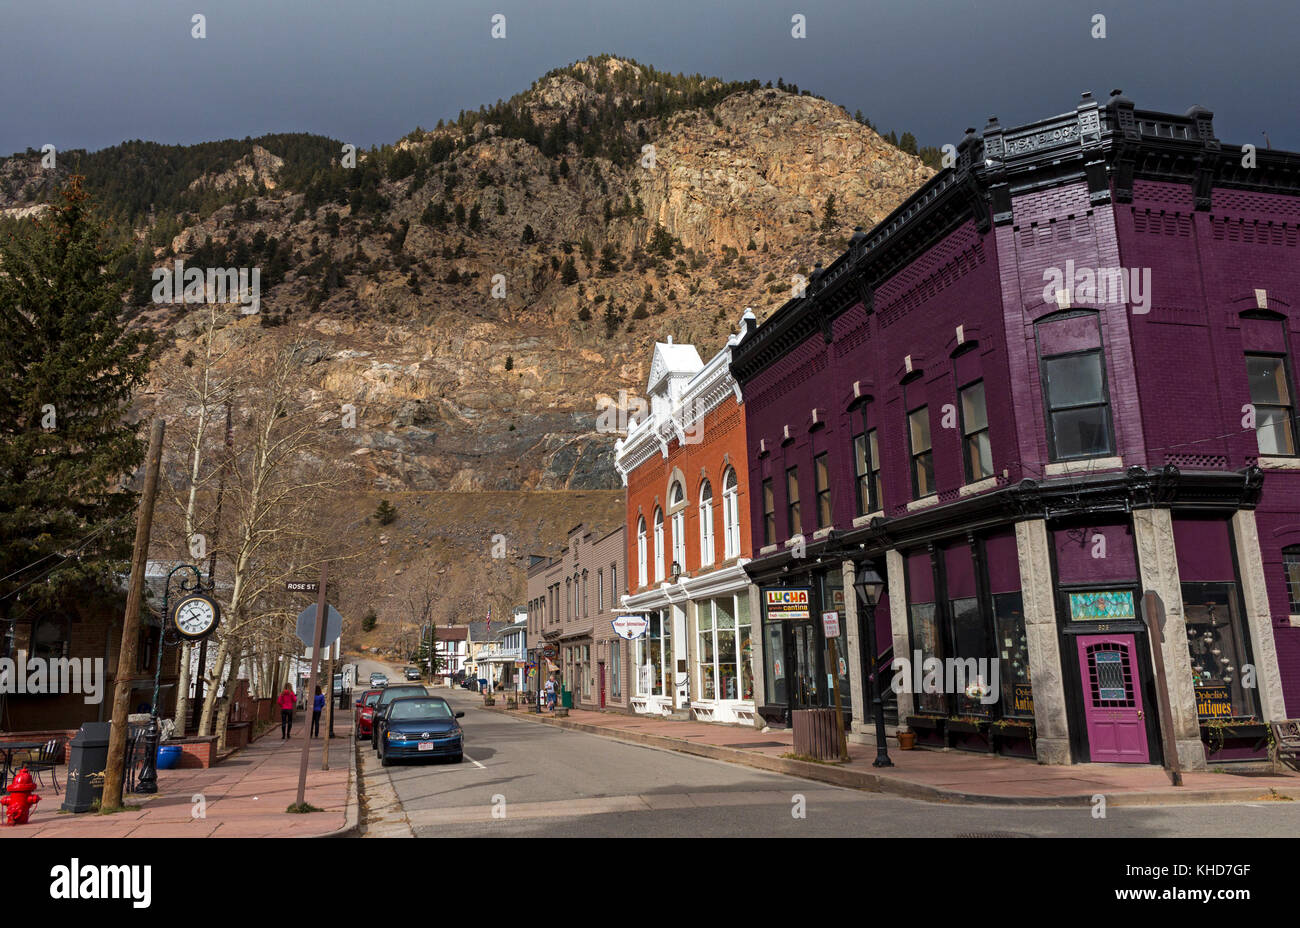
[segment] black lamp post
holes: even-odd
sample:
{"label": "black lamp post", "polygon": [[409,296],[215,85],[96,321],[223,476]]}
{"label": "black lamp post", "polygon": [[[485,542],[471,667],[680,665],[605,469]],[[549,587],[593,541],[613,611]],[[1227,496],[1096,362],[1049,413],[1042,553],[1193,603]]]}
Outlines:
{"label": "black lamp post", "polygon": [[859,566],[854,585],[860,601],[864,604],[866,615],[869,666],[867,671],[870,684],[875,727],[875,738],[877,746],[877,755],[873,767],[893,767],[887,749],[883,703],[881,697],[878,675],[877,644],[875,622],[875,611],[886,583],[871,566]]}

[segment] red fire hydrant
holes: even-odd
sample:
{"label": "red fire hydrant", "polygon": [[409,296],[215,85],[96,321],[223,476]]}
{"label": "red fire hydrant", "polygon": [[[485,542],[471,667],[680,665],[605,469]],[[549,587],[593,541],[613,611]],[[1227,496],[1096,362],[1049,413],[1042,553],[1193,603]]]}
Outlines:
{"label": "red fire hydrant", "polygon": [[40,797],[34,793],[35,785],[29,771],[24,766],[15,776],[8,789],[8,794],[0,799],[0,803],[5,809],[5,825],[22,825],[28,823],[30,813],[40,801]]}

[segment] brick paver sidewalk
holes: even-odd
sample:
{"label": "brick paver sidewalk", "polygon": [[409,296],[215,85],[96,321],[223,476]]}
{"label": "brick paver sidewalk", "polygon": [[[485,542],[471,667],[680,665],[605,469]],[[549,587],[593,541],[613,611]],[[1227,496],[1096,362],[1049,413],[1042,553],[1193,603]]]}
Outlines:
{"label": "brick paver sidewalk", "polygon": [[668,719],[660,717],[571,709],[567,718],[500,708],[495,709],[523,718],[624,740],[734,762],[840,785],[925,799],[993,803],[1071,805],[1090,802],[1094,795],[1103,794],[1109,803],[1124,805],[1266,800],[1283,798],[1300,799],[1300,777],[1286,773],[1250,776],[1209,772],[1183,773],[1184,786],[1172,787],[1163,768],[1146,765],[1079,764],[1067,766],[1040,765],[1031,760],[962,752],[921,749],[901,751],[892,737],[888,745],[893,768],[873,768],[876,746],[849,743],[850,763],[823,764],[781,757],[793,752],[793,732]]}
{"label": "brick paver sidewalk", "polygon": [[[282,741],[277,728],[208,769],[177,769],[158,771],[159,792],[153,796],[126,794],[123,803],[140,807],[109,815],[59,813],[63,797],[48,786],[36,790],[42,799],[28,826],[0,828],[0,837],[321,837],[356,827],[357,815],[355,767],[350,712],[338,712],[334,722],[335,738],[330,742],[328,771],[321,770],[324,739],[312,741],[305,800],[324,811],[294,815],[284,811],[296,798],[304,719],[295,721],[293,740]],[[204,818],[194,818],[195,795],[203,795]],[[65,768],[59,770],[61,788]]]}

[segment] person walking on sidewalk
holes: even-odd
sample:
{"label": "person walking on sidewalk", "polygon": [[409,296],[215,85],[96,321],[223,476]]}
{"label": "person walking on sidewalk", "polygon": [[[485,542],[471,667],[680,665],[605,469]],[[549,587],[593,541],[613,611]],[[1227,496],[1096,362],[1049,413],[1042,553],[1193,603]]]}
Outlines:
{"label": "person walking on sidewalk", "polygon": [[554,712],[556,705],[556,689],[554,677],[548,677],[545,686],[545,695],[548,711]]}
{"label": "person walking on sidewalk", "polygon": [[318,685],[315,690],[312,709],[312,713],[311,730],[310,734],[312,738],[319,737],[320,729],[320,718],[325,705],[325,697],[322,692],[322,688]]}
{"label": "person walking on sidewalk", "polygon": [[286,682],[284,689],[277,700],[281,710],[281,719],[282,741],[290,738],[296,699],[290,684]]}

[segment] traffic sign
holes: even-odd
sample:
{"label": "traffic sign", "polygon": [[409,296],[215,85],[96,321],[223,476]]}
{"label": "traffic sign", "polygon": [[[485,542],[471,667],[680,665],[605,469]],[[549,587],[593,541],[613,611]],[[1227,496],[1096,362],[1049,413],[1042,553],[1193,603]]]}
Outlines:
{"label": "traffic sign", "polygon": [[[311,640],[315,629],[316,605],[313,604],[302,611],[298,616],[296,624],[296,635],[307,647],[315,647],[315,642]],[[342,615],[331,605],[327,605],[324,641],[328,643],[340,637],[342,628]]]}
{"label": "traffic sign", "polygon": [[285,585],[286,590],[290,592],[301,592],[314,593],[318,592],[319,586],[318,581],[298,581],[288,580]]}
{"label": "traffic sign", "polygon": [[839,616],[838,612],[832,611],[822,613],[822,618],[824,630],[824,634],[827,639],[840,637],[840,631]]}

